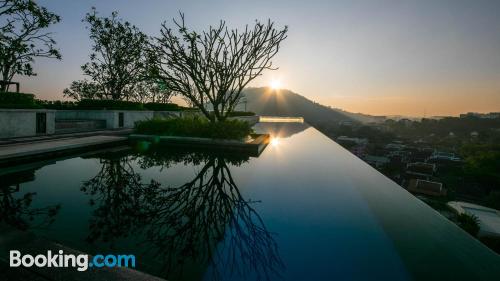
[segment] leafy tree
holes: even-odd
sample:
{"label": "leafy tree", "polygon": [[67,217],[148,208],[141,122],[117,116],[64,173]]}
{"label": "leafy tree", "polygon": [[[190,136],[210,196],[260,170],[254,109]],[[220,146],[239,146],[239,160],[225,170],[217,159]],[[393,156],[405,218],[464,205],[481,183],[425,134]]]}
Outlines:
{"label": "leafy tree", "polygon": [[89,97],[94,98],[120,100],[133,100],[137,99],[136,95],[142,94],[137,89],[139,83],[143,82],[145,78],[145,51],[148,39],[146,35],[135,26],[130,23],[119,18],[117,12],[113,12],[110,17],[99,17],[94,7],[87,15],[83,21],[89,25],[90,37],[93,43],[90,61],[81,67],[84,74],[90,78],[90,81],[86,80],[73,82],[69,89],[64,90],[65,95],[77,99],[85,98]]}
{"label": "leafy tree", "polygon": [[60,51],[55,48],[55,43],[51,33],[45,31],[49,26],[60,21],[60,17],[30,0],[0,0],[0,16],[1,20],[0,33],[0,72],[1,78],[5,83],[0,83],[0,91],[4,92],[8,90],[8,84],[16,74],[30,76],[36,75],[32,65],[35,58],[40,57],[61,59]]}
{"label": "leafy tree", "polygon": [[500,210],[500,191],[491,191],[489,195],[485,197],[485,205],[492,208],[499,210]]}
{"label": "leafy tree", "polygon": [[72,82],[69,88],[65,88],[63,92],[64,96],[72,98],[78,101],[85,99],[102,99],[104,98],[98,84],[87,80],[79,80]]}
{"label": "leafy tree", "polygon": [[468,144],[461,147],[460,153],[465,159],[465,174],[473,177],[484,183],[490,184],[492,186],[496,186],[500,185],[500,175],[498,171],[500,171],[500,145],[496,144]]}
{"label": "leafy tree", "polygon": [[[180,14],[180,21],[174,20],[177,32],[162,23],[161,36],[156,38],[156,44],[152,45],[155,61],[152,73],[159,79],[165,82],[168,88],[182,95],[188,103],[199,108],[205,116],[213,122],[223,121],[238,103],[242,95],[242,90],[266,69],[274,69],[271,60],[278,52],[282,41],[287,37],[287,27],[280,30],[275,28],[274,22],[269,21],[265,24],[257,21],[253,27],[246,26],[244,30],[229,29],[222,20],[217,27],[210,26],[208,30],[200,33],[189,30],[185,24],[184,15]],[[209,111],[211,106],[213,110],[213,115]]]}

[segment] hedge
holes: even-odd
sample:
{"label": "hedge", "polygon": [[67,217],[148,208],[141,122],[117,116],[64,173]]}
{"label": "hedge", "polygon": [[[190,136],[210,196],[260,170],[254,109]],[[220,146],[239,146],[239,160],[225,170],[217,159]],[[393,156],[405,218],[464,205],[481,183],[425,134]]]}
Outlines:
{"label": "hedge", "polygon": [[238,120],[228,120],[220,122],[211,122],[205,118],[194,117],[194,118],[155,119],[137,122],[135,129],[136,133],[141,134],[167,136],[197,137],[219,139],[235,139],[240,140],[246,137],[253,132],[253,131],[249,123]]}
{"label": "hedge", "polygon": [[7,92],[0,92],[0,108],[11,108],[22,109],[41,108],[59,110],[109,110],[140,110],[163,111],[181,111],[189,109],[172,103],[156,103],[152,102],[148,103],[143,103],[127,101],[111,100],[100,100],[84,99],[80,101],[56,101],[36,100],[33,94]]}
{"label": "hedge", "polygon": [[42,107],[46,109],[61,110],[65,110],[78,109],[78,103],[73,101],[61,101],[57,100],[57,101],[37,100],[36,103]]}
{"label": "hedge", "polygon": [[239,111],[233,111],[229,113],[228,116],[231,117],[248,116],[253,116],[257,115],[253,112]]}
{"label": "hedge", "polygon": [[97,109],[120,110],[143,110],[144,108],[142,103],[133,102],[129,101],[111,100],[98,100],[84,99],[78,102],[78,109]]}
{"label": "hedge", "polygon": [[40,108],[40,107],[37,103],[36,105],[35,99],[33,94],[24,93],[8,92],[0,92],[0,108]]}
{"label": "hedge", "polygon": [[157,103],[151,102],[149,103],[145,103],[144,106],[145,109],[155,111],[179,111],[184,109],[184,108],[176,104],[170,103]]}

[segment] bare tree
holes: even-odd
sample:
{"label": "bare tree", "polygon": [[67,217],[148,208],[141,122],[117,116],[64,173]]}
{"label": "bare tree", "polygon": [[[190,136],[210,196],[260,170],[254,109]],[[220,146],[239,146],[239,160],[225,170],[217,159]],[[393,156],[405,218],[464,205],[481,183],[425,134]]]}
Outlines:
{"label": "bare tree", "polygon": [[90,61],[81,67],[84,74],[90,78],[90,81],[75,81],[70,89],[65,90],[65,95],[72,97],[79,96],[79,97],[86,96],[86,92],[80,93],[78,90],[94,89],[100,93],[92,96],[103,98],[117,100],[130,100],[135,99],[131,96],[138,93],[134,89],[144,78],[145,53],[148,37],[135,26],[130,23],[119,18],[117,12],[113,12],[110,17],[99,17],[95,8],[92,8],[91,12],[87,13],[84,22],[88,23],[90,32],[90,38],[93,43]]}
{"label": "bare tree", "polygon": [[[273,21],[269,20],[265,24],[257,21],[253,27],[246,26],[243,31],[227,28],[225,21],[221,21],[217,27],[210,26],[208,31],[204,31],[200,34],[186,28],[184,16],[181,12],[180,21],[174,19],[175,31],[163,23],[160,37],[155,38],[155,43],[152,47],[156,60],[153,66],[152,74],[164,81],[168,88],[182,95],[188,103],[199,108],[203,114],[213,122],[225,120],[228,115],[238,103],[244,88],[265,70],[273,70],[272,59],[279,51],[281,42],[287,37],[287,26],[280,30],[276,29]],[[210,105],[213,110],[213,114],[210,113]]]}
{"label": "bare tree", "polygon": [[61,55],[55,47],[55,43],[51,33],[45,31],[49,26],[60,21],[60,17],[30,0],[0,0],[0,15],[1,19],[0,34],[0,74],[3,81],[0,85],[0,91],[7,91],[9,83],[16,74],[30,76],[36,75],[32,65],[36,57],[40,57],[61,59]]}

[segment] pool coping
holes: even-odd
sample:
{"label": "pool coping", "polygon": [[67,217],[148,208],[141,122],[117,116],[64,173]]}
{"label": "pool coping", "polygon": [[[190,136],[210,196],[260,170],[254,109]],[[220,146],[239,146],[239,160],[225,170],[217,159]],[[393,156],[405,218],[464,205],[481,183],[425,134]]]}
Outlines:
{"label": "pool coping", "polygon": [[236,140],[214,139],[208,138],[190,137],[168,136],[149,135],[137,134],[129,134],[129,140],[134,141],[147,141],[155,144],[159,144],[178,147],[183,147],[203,149],[221,150],[234,152],[247,153],[251,156],[259,156],[269,143],[270,141],[270,134],[250,134],[253,138],[250,142],[245,142]]}
{"label": "pool coping", "polygon": [[[87,253],[79,251],[61,244],[36,235],[32,232],[19,230],[11,226],[1,223],[0,226],[0,251],[3,255],[0,255],[0,266],[8,270],[2,274],[15,276],[17,280],[101,280],[133,280],[144,281],[149,280],[164,281],[166,280],[132,268],[123,267],[105,268],[89,267],[87,271],[78,271],[74,268],[69,268],[39,267],[34,266],[29,268],[23,267],[9,267],[8,252],[13,249],[18,250],[23,254],[29,254],[33,255],[40,254],[46,254],[49,249],[54,253],[58,253],[61,249],[66,254],[71,254],[78,255]],[[20,275],[25,277],[17,279]],[[89,260],[93,256],[89,254]]]}
{"label": "pool coping", "polygon": [[42,159],[52,158],[68,154],[72,154],[78,152],[82,152],[94,149],[109,147],[113,147],[122,144],[128,144],[128,138],[123,136],[111,136],[97,135],[99,136],[82,137],[51,140],[31,143],[12,144],[10,145],[0,146],[0,167],[10,166],[16,164],[27,162],[33,162]]}

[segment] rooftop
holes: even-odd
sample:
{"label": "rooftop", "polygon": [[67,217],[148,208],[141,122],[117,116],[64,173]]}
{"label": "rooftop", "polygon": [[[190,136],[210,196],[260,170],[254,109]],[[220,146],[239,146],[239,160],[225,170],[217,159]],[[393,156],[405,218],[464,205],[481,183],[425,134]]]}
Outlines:
{"label": "rooftop", "polygon": [[479,236],[487,236],[500,237],[500,211],[490,208],[475,204],[464,202],[457,201],[448,202],[448,205],[460,214],[465,213],[473,215],[479,219],[480,231]]}
{"label": "rooftop", "polygon": [[424,194],[436,196],[442,196],[446,195],[446,190],[442,187],[442,183],[430,181],[419,179],[411,179],[409,182],[408,189],[409,191]]}
{"label": "rooftop", "polygon": [[[22,198],[25,193],[36,192],[27,208],[38,210],[59,204],[61,208],[50,225],[40,228],[31,228],[29,220],[25,220],[28,230],[39,236],[74,249],[92,254],[118,252],[137,255],[138,270],[170,280],[270,280],[390,280],[495,280],[500,274],[500,257],[405,190],[333,141],[305,123],[259,123],[254,127],[258,133],[270,133],[273,140],[258,158],[199,151],[161,150],[140,151],[128,148],[60,159],[47,165],[24,165],[16,169],[32,171],[34,176],[22,177],[17,188],[3,189],[7,198]],[[10,177],[9,184],[13,184],[19,173]],[[34,221],[43,220],[43,212]]]}

